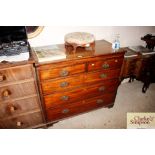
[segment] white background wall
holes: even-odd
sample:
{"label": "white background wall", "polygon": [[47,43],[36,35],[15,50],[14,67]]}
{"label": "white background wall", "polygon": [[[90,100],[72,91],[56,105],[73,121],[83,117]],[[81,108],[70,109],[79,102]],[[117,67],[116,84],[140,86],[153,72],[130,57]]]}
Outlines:
{"label": "white background wall", "polygon": [[43,30],[37,37],[30,39],[29,40],[30,43],[32,47],[45,45],[54,44],[64,43],[64,35],[70,32],[75,32],[79,31],[88,32],[94,34],[96,39],[104,39],[108,41],[112,42],[115,35],[116,34],[120,34],[120,39],[121,47],[139,45],[145,45],[144,41],[141,41],[141,37],[149,33],[154,33],[155,35],[155,26],[56,26],[45,26]]}

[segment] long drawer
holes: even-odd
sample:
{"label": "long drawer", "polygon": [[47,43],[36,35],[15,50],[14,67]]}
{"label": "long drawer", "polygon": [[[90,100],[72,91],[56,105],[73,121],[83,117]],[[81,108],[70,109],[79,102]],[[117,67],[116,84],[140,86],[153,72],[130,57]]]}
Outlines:
{"label": "long drawer", "polygon": [[34,113],[33,113],[25,115],[12,118],[3,120],[4,121],[0,121],[0,128],[9,129],[18,129],[22,128],[21,129],[23,128],[32,127],[36,125],[38,125],[42,123],[42,119],[41,112],[36,112]]}
{"label": "long drawer", "polygon": [[55,78],[61,77],[65,77],[76,74],[85,72],[85,64],[76,64],[78,65],[64,67],[58,68],[60,67],[56,68],[53,68],[42,70],[39,71],[40,77],[41,80],[45,80]]}
{"label": "long drawer", "polygon": [[57,91],[64,91],[68,89],[70,89],[74,87],[78,87],[83,84],[84,79],[84,75],[82,74],[78,76],[75,76],[64,78],[57,79],[51,80],[46,81],[42,82],[42,86],[43,94],[49,94],[53,93]]}
{"label": "long drawer", "polygon": [[30,81],[30,82],[21,83],[12,85],[4,86],[5,87],[0,87],[0,102],[3,101],[5,101],[11,99],[23,97],[29,95],[36,94],[35,85],[34,81]]}
{"label": "long drawer", "polygon": [[85,77],[85,83],[89,84],[93,84],[94,83],[103,81],[111,79],[119,78],[120,74],[120,69],[116,69],[114,70],[109,70],[99,71],[95,72],[87,73]]}
{"label": "long drawer", "polygon": [[54,109],[52,109],[46,110],[47,118],[48,121],[55,121],[66,117],[73,116],[73,115],[85,112],[101,107],[107,106],[113,104],[113,103],[115,99],[115,93],[110,93],[108,94],[107,94],[93,98],[79,102],[73,103],[75,104],[70,104],[63,106],[58,107]]}
{"label": "long drawer", "polygon": [[48,109],[49,108],[55,108],[56,106],[65,105],[69,103],[70,103],[83,100],[84,99],[90,98],[112,92],[116,91],[119,84],[118,78],[113,80],[109,80],[102,83],[97,84],[95,85],[87,86],[69,91],[61,92],[48,95],[45,95],[44,98],[45,107]]}
{"label": "long drawer", "polygon": [[34,96],[30,96],[30,97],[19,100],[11,101],[13,100],[9,101],[0,103],[0,119],[4,118],[5,117],[13,116],[21,113],[28,112],[35,109],[39,109],[38,100],[38,98],[35,94]]}
{"label": "long drawer", "polygon": [[5,84],[5,83],[17,81],[22,80],[29,79],[33,77],[32,65],[22,65],[24,66],[13,67],[6,69],[0,69],[0,84]]}

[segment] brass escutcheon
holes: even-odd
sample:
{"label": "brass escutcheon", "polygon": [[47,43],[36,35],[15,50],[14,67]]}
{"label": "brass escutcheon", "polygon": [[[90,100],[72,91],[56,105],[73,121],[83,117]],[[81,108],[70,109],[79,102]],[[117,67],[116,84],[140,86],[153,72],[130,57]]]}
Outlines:
{"label": "brass escutcheon", "polygon": [[61,84],[60,82],[60,87],[66,87],[70,84],[67,82],[62,82]]}
{"label": "brass escutcheon", "polygon": [[67,114],[69,111],[69,109],[65,109],[61,112],[64,114]]}
{"label": "brass escutcheon", "polygon": [[98,99],[97,102],[97,104],[102,104],[104,101],[102,99]]}
{"label": "brass escutcheon", "polygon": [[102,86],[98,88],[100,89],[99,90],[100,92],[105,90],[105,88],[106,87]]}
{"label": "brass escutcheon", "polygon": [[107,76],[107,74],[104,74],[104,73],[99,76],[102,78],[106,78]]}
{"label": "brass escutcheon", "polygon": [[106,69],[110,67],[110,65],[108,64],[104,64],[103,63],[102,68]]}
{"label": "brass escutcheon", "polygon": [[67,96],[61,96],[61,100],[66,101],[70,98]]}

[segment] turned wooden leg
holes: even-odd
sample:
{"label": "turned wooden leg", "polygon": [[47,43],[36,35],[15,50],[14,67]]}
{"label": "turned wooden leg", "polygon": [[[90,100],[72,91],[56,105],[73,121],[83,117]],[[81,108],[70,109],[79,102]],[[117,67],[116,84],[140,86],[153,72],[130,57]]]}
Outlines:
{"label": "turned wooden leg", "polygon": [[145,93],[146,93],[146,92],[149,87],[150,83],[144,83],[143,87],[142,88],[142,92]]}
{"label": "turned wooden leg", "polygon": [[133,82],[135,77],[134,76],[130,76],[129,81],[129,83]]}
{"label": "turned wooden leg", "polygon": [[77,46],[75,45],[73,45],[73,54],[75,54],[77,49]]}

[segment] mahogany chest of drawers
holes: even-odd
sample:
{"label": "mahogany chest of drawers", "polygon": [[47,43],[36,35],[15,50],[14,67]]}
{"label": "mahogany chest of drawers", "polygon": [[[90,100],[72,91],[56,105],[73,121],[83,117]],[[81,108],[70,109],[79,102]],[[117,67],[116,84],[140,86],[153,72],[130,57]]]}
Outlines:
{"label": "mahogany chest of drawers", "polygon": [[40,104],[40,100],[39,100],[35,77],[35,74],[33,64],[28,61],[24,61],[26,62],[18,63],[12,63],[0,64],[0,128],[16,129],[21,128],[35,128],[41,124],[43,123],[43,119]]}
{"label": "mahogany chest of drawers", "polygon": [[38,84],[40,88],[40,93],[45,116],[47,123],[54,122],[72,116],[99,108],[104,107],[111,107],[114,105],[117,89],[120,83],[120,73],[124,57],[124,51],[122,50],[115,52],[111,49],[111,44],[103,40],[95,42],[95,51],[89,48],[77,48],[76,54],[71,52],[65,49],[64,45],[57,45],[60,49],[66,53],[66,58],[61,60],[56,61],[52,61],[39,63],[35,54],[34,55],[36,58],[36,68],[38,80]]}

